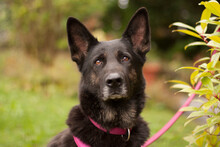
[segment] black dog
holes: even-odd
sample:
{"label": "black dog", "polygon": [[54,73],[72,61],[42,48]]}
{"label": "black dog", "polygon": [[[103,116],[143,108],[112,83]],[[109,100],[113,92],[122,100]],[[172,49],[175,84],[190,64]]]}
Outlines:
{"label": "black dog", "polygon": [[85,26],[76,19],[71,17],[68,19],[67,24],[68,42],[70,47],[72,60],[76,62],[82,75],[80,85],[80,105],[73,107],[67,120],[67,124],[69,128],[57,135],[48,145],[50,147],[73,147],[80,146],[83,144],[93,147],[139,147],[144,144],[144,143],[149,136],[149,128],[140,115],[145,103],[145,96],[144,92],[145,86],[145,81],[142,74],[142,67],[146,59],[145,58],[146,53],[150,50],[150,30],[148,18],[148,14],[145,8],[140,8],[134,15],[128,25],[126,30],[123,34],[121,39],[109,41],[100,42],[92,36]]}

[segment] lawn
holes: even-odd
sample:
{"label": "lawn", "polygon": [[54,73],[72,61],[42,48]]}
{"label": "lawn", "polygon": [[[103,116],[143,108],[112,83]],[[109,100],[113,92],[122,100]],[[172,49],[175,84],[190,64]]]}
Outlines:
{"label": "lawn", "polygon": [[[0,132],[0,146],[5,147],[38,147],[45,146],[52,136],[53,136],[66,127],[65,122],[69,111],[71,107],[78,104],[77,96],[79,77],[77,67],[74,65],[66,54],[57,57],[56,60],[52,66],[43,66],[32,59],[25,56],[23,53],[10,51],[6,51],[0,55]],[[144,118],[149,124],[151,131],[151,136],[159,130],[175,113],[169,109],[164,104],[156,103],[152,98],[148,102],[142,114]],[[191,132],[193,125],[184,128],[185,117],[179,119],[175,125],[155,143],[150,146],[153,147],[163,147],[176,146],[180,147],[188,145],[182,138]]]}

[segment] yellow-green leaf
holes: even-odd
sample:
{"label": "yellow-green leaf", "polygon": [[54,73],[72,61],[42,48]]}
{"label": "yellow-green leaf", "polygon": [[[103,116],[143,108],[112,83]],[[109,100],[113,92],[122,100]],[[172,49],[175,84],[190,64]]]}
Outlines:
{"label": "yellow-green leaf", "polygon": [[196,33],[193,32],[188,30],[178,29],[180,30],[173,30],[173,32],[181,32],[191,36],[198,37],[196,38],[202,39],[202,37]]}
{"label": "yellow-green leaf", "polygon": [[167,82],[173,83],[177,83],[186,85],[190,85],[189,84],[183,81],[177,80],[170,80]]}
{"label": "yellow-green leaf", "polygon": [[207,45],[213,48],[217,48],[215,47],[219,48],[220,47],[220,43],[218,43],[214,41],[210,40],[212,41],[209,41]]}
{"label": "yellow-green leaf", "polygon": [[184,127],[186,127],[189,123],[198,118],[200,117],[193,117],[195,118],[191,118],[187,120],[184,124]]}
{"label": "yellow-green leaf", "polygon": [[220,16],[220,6],[218,2],[214,0],[213,1],[203,2],[203,0],[200,4],[205,6],[209,11],[215,15]]}
{"label": "yellow-green leaf", "polygon": [[212,90],[214,90],[213,84],[210,78],[208,77],[203,77],[201,80],[202,84],[210,90],[214,91]]}
{"label": "yellow-green leaf", "polygon": [[184,107],[179,110],[180,111],[199,111],[200,109],[200,108],[192,106],[187,106],[189,107]]}
{"label": "yellow-green leaf", "polygon": [[202,105],[203,109],[206,111],[214,104],[218,102],[218,99],[214,98],[211,99],[207,102]]}
{"label": "yellow-green leaf", "polygon": [[193,46],[206,45],[208,45],[204,42],[192,42],[194,43],[190,43],[184,47],[185,51],[188,47]]}
{"label": "yellow-green leaf", "polygon": [[195,67],[181,67],[175,70],[176,71],[183,69],[191,69],[196,70],[203,71],[205,70]]}
{"label": "yellow-green leaf", "polygon": [[209,72],[205,72],[201,73],[198,77],[195,78],[199,79],[199,78],[212,76],[213,75]]}
{"label": "yellow-green leaf", "polygon": [[218,124],[219,122],[220,124],[220,117],[218,116],[214,116],[216,117],[211,117],[207,119],[207,123],[209,126],[213,126]]}
{"label": "yellow-green leaf", "polygon": [[205,129],[209,128],[208,124],[203,124],[205,125],[200,125],[196,126],[194,130],[193,129],[193,134],[196,134],[200,132],[205,130]]}
{"label": "yellow-green leaf", "polygon": [[207,88],[200,88],[199,90],[195,90],[195,92],[193,93],[200,95],[198,96],[207,95],[212,95],[212,90],[210,90]]}
{"label": "yellow-green leaf", "polygon": [[[201,16],[201,20],[208,20],[210,18],[211,14],[211,13],[208,9],[204,9]],[[208,23],[201,23],[201,26],[203,30],[203,33],[205,33],[204,29],[205,30],[206,30],[207,24]]]}
{"label": "yellow-green leaf", "polygon": [[181,22],[176,22],[172,24],[168,27],[176,26],[189,29],[195,31],[196,31],[195,28],[192,27],[188,25]]}
{"label": "yellow-green leaf", "polygon": [[220,56],[220,53],[218,53],[214,54],[211,58],[211,62],[209,62],[213,64],[212,65],[211,67],[214,68],[219,60]]}
{"label": "yellow-green leaf", "polygon": [[198,75],[199,71],[200,70],[195,70],[190,76],[190,80],[192,85],[194,86],[197,81],[195,79],[197,78],[194,78]]}
{"label": "yellow-green leaf", "polygon": [[220,25],[220,22],[219,21],[207,20],[201,20],[197,23],[203,23],[216,25]]}
{"label": "yellow-green leaf", "polygon": [[176,84],[170,87],[172,88],[176,88],[180,89],[191,88],[189,85],[181,84]]}
{"label": "yellow-green leaf", "polygon": [[212,36],[208,37],[208,38],[218,43],[220,43],[220,37],[218,36]]}
{"label": "yellow-green leaf", "polygon": [[200,117],[209,115],[213,116],[217,115],[215,113],[207,111],[208,112],[200,111],[195,111],[191,113],[187,118],[187,119],[195,117]]}
{"label": "yellow-green leaf", "polygon": [[205,57],[203,58],[202,58],[196,61],[196,63],[195,61],[193,65],[195,66],[197,63],[205,61],[210,60],[210,57]]}

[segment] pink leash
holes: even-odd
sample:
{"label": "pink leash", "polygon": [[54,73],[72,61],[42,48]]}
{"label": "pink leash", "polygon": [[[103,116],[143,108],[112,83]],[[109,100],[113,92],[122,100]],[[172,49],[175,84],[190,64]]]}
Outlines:
{"label": "pink leash", "polygon": [[[146,141],[144,145],[140,146],[143,147],[145,147],[151,144],[155,141],[167,131],[178,119],[182,114],[184,112],[180,111],[181,108],[189,106],[189,105],[195,96],[197,94],[191,94],[193,95],[189,96],[187,100],[176,113],[167,124],[165,124],[163,128],[160,130],[148,140]],[[196,86],[195,89],[195,90],[199,90],[202,84],[202,83],[203,82],[199,81]],[[212,54],[213,55],[218,51],[214,50]]]}
{"label": "pink leash", "polygon": [[[195,96],[197,94],[192,94],[187,100],[181,107],[173,117],[169,121],[166,125],[153,136],[148,140],[146,141],[144,145],[140,146],[143,147],[145,147],[151,144],[155,141],[167,131],[177,120],[182,114],[184,112],[180,111],[179,111],[180,109],[189,105],[192,100]],[[201,80],[200,83],[199,81],[195,88],[195,90],[198,90],[201,86],[202,82],[201,84]]]}

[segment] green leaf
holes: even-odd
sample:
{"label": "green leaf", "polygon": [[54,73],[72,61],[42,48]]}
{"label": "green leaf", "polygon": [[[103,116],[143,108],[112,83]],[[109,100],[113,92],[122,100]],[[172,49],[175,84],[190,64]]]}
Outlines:
{"label": "green leaf", "polygon": [[190,93],[189,94],[195,93],[195,90],[191,88],[185,88],[179,91],[180,92]]}
{"label": "green leaf", "polygon": [[194,117],[189,119],[184,123],[184,127],[185,127],[191,122],[194,120],[198,119],[200,117]]}
{"label": "green leaf", "polygon": [[214,92],[217,93],[215,94],[220,93],[220,84],[218,84],[218,85],[214,87]]}
{"label": "green leaf", "polygon": [[188,25],[181,22],[176,22],[172,24],[168,27],[176,26],[189,29],[195,31],[196,31],[195,28],[192,27]]}
{"label": "green leaf", "polygon": [[194,135],[191,135],[184,137],[184,141],[185,139],[188,143],[189,142],[190,145],[195,143],[197,139]]}
{"label": "green leaf", "polygon": [[198,94],[201,95],[199,96],[208,94],[211,95],[212,94],[212,90],[210,90],[207,88],[201,88],[198,90],[194,90],[196,91],[193,93]]}
{"label": "green leaf", "polygon": [[167,82],[173,83],[177,83],[186,85],[190,85],[189,84],[183,81],[177,80],[170,80]]}
{"label": "green leaf", "polygon": [[220,37],[215,35],[213,36],[207,37],[210,39],[218,43],[220,43]]}
{"label": "green leaf", "polygon": [[211,117],[207,119],[207,124],[210,126],[216,125],[216,124],[220,123],[220,116],[214,116],[216,117]]}
{"label": "green leaf", "polygon": [[219,21],[207,20],[201,20],[197,23],[203,23],[216,25],[220,25],[220,22]]}
{"label": "green leaf", "polygon": [[216,65],[214,62],[215,61],[211,61],[207,66],[207,69],[210,71],[219,71],[220,69],[220,61],[217,61]]}
{"label": "green leaf", "polygon": [[[211,14],[211,13],[208,9],[204,9],[201,16],[201,20],[208,20],[210,18]],[[201,26],[203,30],[203,32],[204,34],[207,26],[207,23],[201,23]]]}
{"label": "green leaf", "polygon": [[196,126],[194,130],[193,129],[193,134],[196,134],[207,129],[208,128],[209,128],[208,124],[203,124],[205,125],[200,125]]}
{"label": "green leaf", "polygon": [[187,106],[189,107],[184,107],[179,110],[180,111],[199,111],[200,109],[200,108],[192,106]]}
{"label": "green leaf", "polygon": [[204,42],[192,42],[194,43],[190,43],[184,47],[185,51],[188,47],[195,46],[203,45],[207,46],[208,45]]}
{"label": "green leaf", "polygon": [[195,67],[181,67],[175,70],[176,71],[183,69],[191,69],[196,70],[203,71],[205,70]]}
{"label": "green leaf", "polygon": [[220,43],[218,43],[214,41],[212,41],[212,40],[208,42],[207,46],[209,46],[213,48],[219,48],[220,47]]}
{"label": "green leaf", "polygon": [[200,5],[204,5],[209,11],[215,15],[220,16],[220,6],[218,2],[217,1],[213,1],[203,2],[203,0],[200,4]]}
{"label": "green leaf", "polygon": [[215,75],[214,74],[213,78],[217,78],[220,77],[220,73]]}
{"label": "green leaf", "polygon": [[199,68],[203,68],[206,69],[207,67],[207,63],[201,63],[203,64],[199,65]]}
{"label": "green leaf", "polygon": [[213,75],[209,72],[204,72],[200,74],[199,74],[197,78],[196,76],[196,80],[198,80],[200,78],[205,77],[209,77]]}
{"label": "green leaf", "polygon": [[210,78],[208,77],[203,77],[201,80],[202,84],[210,90],[214,91],[212,90],[214,90],[213,84]]}
{"label": "green leaf", "polygon": [[[214,133],[216,129],[215,125],[211,126],[209,129],[209,131],[212,135]],[[208,123],[208,125],[209,125],[209,124]]]}
{"label": "green leaf", "polygon": [[172,88],[183,89],[188,88],[192,88],[188,85],[182,84],[176,84],[170,87]]}
{"label": "green leaf", "polygon": [[211,59],[212,63],[213,61],[212,68],[214,68],[219,60],[220,56],[220,53],[215,53],[217,54],[212,55]]}
{"label": "green leaf", "polygon": [[[196,142],[196,146],[201,147],[203,147],[206,140],[207,133],[205,132],[201,133],[203,134],[193,135],[196,136],[196,140],[197,138]],[[204,147],[208,147],[210,146],[206,146]]]}
{"label": "green leaf", "polygon": [[202,111],[194,111],[196,112],[192,112],[187,118],[187,119],[195,117],[200,117],[209,115],[214,116],[217,114],[207,111],[208,112]]}
{"label": "green leaf", "polygon": [[201,99],[194,99],[193,102],[202,103],[202,104],[206,102],[205,100]]}
{"label": "green leaf", "polygon": [[199,63],[202,62],[209,60],[210,60],[210,57],[206,57],[202,58],[198,60],[195,62],[194,62],[193,66],[194,66]]}
{"label": "green leaf", "polygon": [[218,99],[214,98],[212,98],[212,99],[202,105],[203,109],[206,111],[213,105],[218,102]]}
{"label": "green leaf", "polygon": [[214,33],[220,33],[219,31],[220,25],[220,21],[218,27],[217,25],[214,31]]}
{"label": "green leaf", "polygon": [[191,36],[198,37],[196,38],[202,39],[202,37],[196,33],[193,32],[188,30],[178,29],[180,30],[174,30],[171,32],[181,32]]}
{"label": "green leaf", "polygon": [[199,70],[195,70],[190,76],[190,80],[192,85],[194,86],[197,81],[196,78],[197,74],[198,76]]}
{"label": "green leaf", "polygon": [[220,84],[220,81],[215,79],[211,79],[213,83],[215,83]]}

